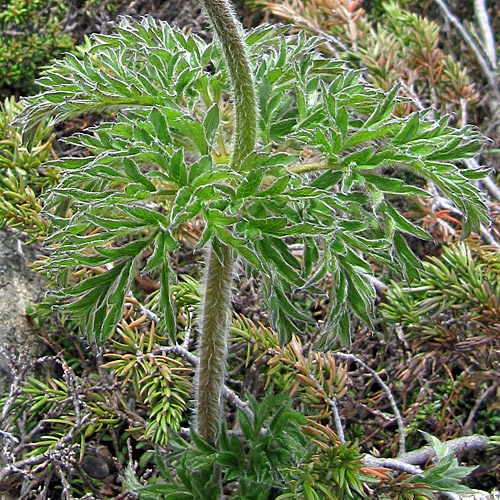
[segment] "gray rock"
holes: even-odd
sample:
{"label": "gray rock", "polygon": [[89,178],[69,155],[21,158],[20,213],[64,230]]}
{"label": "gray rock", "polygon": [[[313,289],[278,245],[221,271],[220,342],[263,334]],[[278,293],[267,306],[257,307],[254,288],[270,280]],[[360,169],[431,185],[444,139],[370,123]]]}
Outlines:
{"label": "gray rock", "polygon": [[[0,235],[0,345],[6,351],[15,356],[22,354],[24,358],[28,362],[42,355],[45,349],[39,337],[33,333],[26,318],[26,307],[43,298],[45,290],[45,284],[43,278],[31,271],[27,265],[35,260],[35,253],[32,248],[22,245],[12,232],[1,230]],[[7,391],[11,382],[7,361],[0,355],[0,395]]]}

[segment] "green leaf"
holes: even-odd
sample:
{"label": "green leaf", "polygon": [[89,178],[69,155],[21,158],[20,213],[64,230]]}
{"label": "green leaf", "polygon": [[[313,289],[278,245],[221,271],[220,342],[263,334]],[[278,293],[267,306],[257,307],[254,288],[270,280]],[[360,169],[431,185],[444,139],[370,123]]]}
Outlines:
{"label": "green leaf", "polygon": [[287,176],[279,179],[275,182],[268,188],[256,194],[257,197],[266,198],[270,198],[282,193],[287,187],[290,180],[291,179]]}
{"label": "green leaf", "polygon": [[333,186],[337,185],[343,176],[343,172],[339,171],[334,171],[330,170],[325,172],[319,177],[312,182],[311,186],[315,187],[319,189],[325,190]]}
{"label": "green leaf", "polygon": [[[388,133],[388,129],[379,129],[375,131],[369,130],[361,130],[350,135],[344,142],[341,149],[345,150],[354,146],[374,140],[384,136]],[[350,161],[355,161],[354,159]]]}
{"label": "green leaf", "polygon": [[209,152],[207,141],[205,137],[205,132],[201,122],[187,115],[175,121],[175,129],[180,133],[182,137],[190,140],[194,144],[201,155],[207,155]]}
{"label": "green leaf", "polygon": [[184,162],[183,152],[184,151],[180,150],[175,152],[172,156],[170,160],[169,169],[169,174],[175,183],[177,183],[181,187],[187,186],[187,173],[186,166]]}
{"label": "green leaf", "polygon": [[458,140],[458,144],[452,143],[454,144],[430,154],[429,157],[432,161],[443,162],[458,161],[465,158],[473,158],[481,150],[481,146],[477,141],[466,143],[467,144],[457,145],[462,141]]}
{"label": "green leaf", "polygon": [[395,85],[390,91],[382,104],[377,104],[376,108],[363,125],[363,128],[371,128],[375,125],[377,125],[382,122],[391,115],[394,109],[395,105],[394,103],[400,88],[400,85]]}
{"label": "green leaf", "polygon": [[245,173],[249,172],[263,166],[269,167],[276,166],[286,166],[291,164],[298,160],[296,156],[286,153],[273,153],[273,154],[258,152],[253,152],[245,158],[241,165],[240,172]]}
{"label": "green leaf", "polygon": [[207,112],[203,122],[203,126],[207,143],[211,146],[214,140],[219,124],[219,109],[217,104],[214,104]]}
{"label": "green leaf", "polygon": [[338,336],[341,346],[349,350],[351,347],[351,335],[350,322],[349,315],[347,311],[343,311],[340,315],[337,323],[338,327]]}
{"label": "green leaf", "polygon": [[123,257],[138,256],[144,249],[148,245],[150,240],[141,240],[133,241],[122,246],[113,248],[107,247],[96,247],[95,249],[96,251],[112,260],[116,260]]}
{"label": "green leaf", "polygon": [[245,222],[244,227],[247,228],[254,228],[258,230],[271,235],[275,234],[277,230],[285,228],[287,225],[287,219],[283,217],[270,217],[266,219],[262,219],[250,218]]}
{"label": "green leaf", "polygon": [[411,141],[415,136],[419,130],[420,126],[420,117],[419,113],[414,113],[408,117],[407,117],[405,126],[401,130],[393,139],[392,142],[397,145],[402,145]]}
{"label": "green leaf", "polygon": [[169,222],[167,218],[162,214],[153,210],[146,208],[140,206],[134,205],[129,206],[120,204],[116,206],[124,212],[127,213],[136,219],[141,220],[147,225],[159,226],[165,228],[169,226]]}
{"label": "green leaf", "polygon": [[409,280],[416,280],[419,276],[419,270],[423,268],[421,261],[416,257],[401,234],[396,232],[394,235],[394,243],[396,252],[396,256],[399,261],[404,272]]}
{"label": "green leaf", "polygon": [[279,301],[281,311],[285,313],[292,318],[306,323],[313,324],[314,322],[310,316],[306,314],[301,311],[291,302],[283,291],[276,285],[274,291]]}
{"label": "green leaf", "polygon": [[191,185],[200,177],[205,174],[211,172],[213,168],[213,161],[211,156],[205,156],[200,158],[197,162],[191,165],[189,172],[189,176],[188,183]]}
{"label": "green leaf", "polygon": [[258,439],[259,435],[260,429],[254,429],[254,428],[247,414],[239,409],[237,410],[238,416],[238,423],[245,438],[248,442],[252,442]]}
{"label": "green leaf", "polygon": [[154,128],[156,135],[162,144],[168,144],[172,142],[172,139],[170,135],[168,126],[167,121],[164,114],[156,107],[151,110],[149,118]]}
{"label": "green leaf", "polygon": [[431,196],[428,192],[423,189],[405,184],[402,180],[394,178],[390,178],[369,174],[362,173],[365,180],[375,186],[384,193],[392,193],[407,196],[419,196],[427,198]]}
{"label": "green leaf", "polygon": [[241,182],[237,190],[235,199],[238,200],[244,199],[249,197],[256,193],[261,183],[265,170],[262,168],[258,168],[254,170],[251,170]]}
{"label": "green leaf", "polygon": [[253,266],[260,271],[266,275],[268,275],[268,271],[266,267],[258,254],[251,246],[247,245],[241,245],[236,248],[238,253]]}
{"label": "green leaf", "polygon": [[271,245],[273,245],[280,254],[284,261],[289,265],[299,271],[301,270],[301,264],[297,259],[290,251],[287,245],[281,239],[273,238],[269,238],[268,241]]}
{"label": "green leaf", "polygon": [[375,289],[371,282],[369,281],[360,274],[356,274],[345,268],[344,269],[348,285],[348,301],[349,305],[355,314],[364,322],[368,325],[372,325],[372,319],[374,314],[373,309],[375,294]]}
{"label": "green leaf", "polygon": [[208,454],[213,454],[217,453],[218,449],[213,446],[206,441],[200,436],[199,436],[195,430],[194,430],[191,426],[190,431],[191,438],[196,447],[202,452]]}
{"label": "green leaf", "polygon": [[271,262],[274,264],[276,270],[286,281],[295,285],[300,288],[304,283],[304,281],[293,267],[292,267],[285,261],[283,259],[279,252],[266,240],[260,240],[256,242],[256,248],[261,256],[264,258],[260,260]]}
{"label": "green leaf", "polygon": [[418,237],[424,239],[429,240],[433,238],[429,235],[426,231],[415,225],[407,219],[401,215],[394,209],[390,203],[385,202],[380,205],[379,213],[381,211],[386,213],[394,222],[397,228],[401,231]]}

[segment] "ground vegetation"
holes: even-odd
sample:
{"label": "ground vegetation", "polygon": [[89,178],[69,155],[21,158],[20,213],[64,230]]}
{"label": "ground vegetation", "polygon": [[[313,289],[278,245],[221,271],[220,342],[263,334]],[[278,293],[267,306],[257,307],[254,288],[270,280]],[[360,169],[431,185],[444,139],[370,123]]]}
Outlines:
{"label": "ground vegetation", "polygon": [[[43,93],[25,101],[6,100],[1,112],[0,177],[2,224],[20,240],[47,242],[33,268],[55,284],[55,293],[28,313],[51,353],[28,364],[5,353],[15,382],[2,401],[2,438],[7,463],[0,470],[0,486],[20,498],[219,498],[222,492],[228,498],[430,498],[467,492],[466,485],[489,490],[498,484],[499,385],[497,180],[498,118],[498,19],[484,2],[422,3],[315,0],[244,5],[247,27],[271,14],[291,27],[261,27],[247,36],[251,63],[255,69],[259,122],[245,124],[253,103],[235,125],[228,96],[234,91],[219,45],[210,45],[209,22],[195,10],[183,33],[148,18],[140,24],[125,19],[117,29],[103,24],[118,12],[166,17],[187,4],[91,2],[58,14],[65,29],[80,44],[37,83]],[[203,354],[195,349],[211,266],[223,266],[235,254],[239,265],[228,274],[235,288],[230,319],[223,303],[208,304],[229,326],[227,373],[222,387],[224,425],[199,426],[199,396],[209,389],[193,390]],[[33,92],[32,70],[21,84],[6,82],[9,94]],[[245,143],[236,160],[231,148],[234,136]],[[256,128],[257,155],[247,141],[252,127]],[[32,377],[34,366],[47,367],[46,377]],[[212,256],[202,272],[207,243]],[[103,33],[90,41],[83,36],[96,31]],[[313,38],[295,32],[304,27]],[[154,53],[151,66],[143,54]],[[318,129],[335,134],[321,138]],[[201,37],[186,36],[193,28]],[[198,417],[193,433],[193,411]]]}

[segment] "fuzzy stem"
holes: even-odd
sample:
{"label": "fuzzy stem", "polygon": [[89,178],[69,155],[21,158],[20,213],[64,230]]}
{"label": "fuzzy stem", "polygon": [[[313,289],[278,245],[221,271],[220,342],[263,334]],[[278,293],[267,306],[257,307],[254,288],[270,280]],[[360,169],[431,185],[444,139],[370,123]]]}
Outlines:
{"label": "fuzzy stem", "polygon": [[228,324],[230,313],[230,305],[233,264],[232,250],[224,244],[219,257],[212,247],[208,253],[208,264],[206,271],[201,336],[199,343],[199,363],[197,373],[196,395],[197,413],[197,431],[204,439],[212,444],[216,443],[220,425],[221,415],[221,399],[224,382],[227,348]]}
{"label": "fuzzy stem", "polygon": [[[221,401],[226,366],[228,327],[231,309],[231,290],[234,260],[231,248],[221,243],[219,256],[211,245],[206,256],[207,262],[200,338],[199,343],[199,364],[197,372],[196,393],[196,429],[200,436],[212,444],[217,443],[221,420]],[[238,20],[228,0],[201,0],[222,48],[231,80],[236,122],[230,165],[234,171],[239,171],[244,158],[255,149],[257,117],[256,92],[242,27]]]}
{"label": "fuzzy stem", "polygon": [[244,158],[254,150],[256,141],[257,110],[255,84],[247,52],[243,29],[234,12],[228,0],[201,0],[209,17],[213,28],[222,47],[233,89],[232,96],[235,108],[235,129],[232,160],[231,165],[234,170],[238,171]]}

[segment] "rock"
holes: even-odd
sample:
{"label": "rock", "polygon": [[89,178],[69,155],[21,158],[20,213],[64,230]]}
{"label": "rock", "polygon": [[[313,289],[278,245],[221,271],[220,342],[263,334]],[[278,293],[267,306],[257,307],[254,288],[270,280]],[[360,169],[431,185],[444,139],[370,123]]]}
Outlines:
{"label": "rock", "polygon": [[[23,245],[12,232],[1,230],[0,235],[0,345],[7,353],[16,356],[22,353],[23,360],[30,361],[42,355],[46,351],[40,338],[34,334],[26,318],[26,307],[43,298],[45,290],[45,284],[44,279],[29,269],[28,264],[35,260],[35,253],[32,248]],[[10,388],[11,378],[6,359],[0,355],[0,395]]]}
{"label": "rock", "polygon": [[106,461],[103,457],[91,456],[87,456],[83,458],[81,466],[84,471],[91,477],[97,479],[104,479],[110,474],[110,470],[108,465]]}

